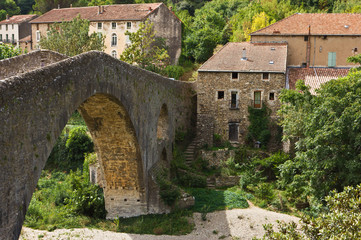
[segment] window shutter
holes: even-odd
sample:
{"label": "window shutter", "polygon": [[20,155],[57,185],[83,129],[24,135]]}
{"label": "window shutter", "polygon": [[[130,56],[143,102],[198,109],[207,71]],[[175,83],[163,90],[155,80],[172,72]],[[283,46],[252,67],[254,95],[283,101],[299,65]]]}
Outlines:
{"label": "window shutter", "polygon": [[336,65],[336,52],[329,52],[328,55],[328,67],[335,67]]}

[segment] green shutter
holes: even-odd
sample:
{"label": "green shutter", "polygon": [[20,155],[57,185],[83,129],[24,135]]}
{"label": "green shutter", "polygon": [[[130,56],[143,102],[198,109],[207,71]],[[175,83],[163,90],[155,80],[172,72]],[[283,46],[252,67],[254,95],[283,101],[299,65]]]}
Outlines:
{"label": "green shutter", "polygon": [[336,52],[329,52],[328,55],[328,67],[335,67],[336,65]]}

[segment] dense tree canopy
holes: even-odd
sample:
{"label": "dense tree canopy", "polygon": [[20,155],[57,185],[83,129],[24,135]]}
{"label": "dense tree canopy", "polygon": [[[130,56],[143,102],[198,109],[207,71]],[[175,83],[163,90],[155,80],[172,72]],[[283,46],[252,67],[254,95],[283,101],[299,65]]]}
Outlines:
{"label": "dense tree canopy", "polygon": [[22,54],[21,49],[17,48],[10,44],[0,44],[0,60],[13,57]]}
{"label": "dense tree canopy", "polygon": [[14,0],[0,0],[0,21],[5,19],[7,14],[10,16],[18,14],[20,14],[20,9],[16,4]]}
{"label": "dense tree canopy", "polygon": [[95,32],[89,35],[89,21],[83,19],[79,16],[70,22],[56,23],[52,25],[49,32],[47,36],[41,36],[40,44],[41,48],[56,51],[64,54],[69,56],[73,56],[78,54],[92,50],[97,50],[101,51],[105,49],[104,42],[104,37],[99,35]]}
{"label": "dense tree canopy", "polygon": [[342,190],[343,186],[355,185],[361,182],[361,95],[361,71],[351,71],[347,77],[327,82],[317,91],[317,95],[311,95],[309,89],[303,82],[299,81],[296,90],[283,90],[280,99],[283,105],[280,111],[285,137],[297,140],[296,147],[296,156],[293,162],[286,162],[282,168],[281,174],[284,187],[292,191],[297,190],[296,195],[301,193],[314,195],[320,199],[325,196],[333,189]]}

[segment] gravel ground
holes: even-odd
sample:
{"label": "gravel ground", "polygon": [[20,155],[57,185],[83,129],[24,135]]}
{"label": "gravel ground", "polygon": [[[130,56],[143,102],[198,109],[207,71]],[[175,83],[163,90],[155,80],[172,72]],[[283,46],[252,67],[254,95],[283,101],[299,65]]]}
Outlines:
{"label": "gravel ground", "polygon": [[276,224],[276,220],[282,220],[288,222],[294,221],[298,224],[299,218],[279,213],[269,211],[252,206],[246,209],[237,209],[213,212],[207,214],[207,221],[202,221],[200,213],[194,213],[193,218],[195,225],[195,229],[190,234],[181,236],[157,235],[145,235],[120,233],[91,229],[58,229],[52,232],[38,230],[34,230],[29,228],[23,227],[20,239],[25,240],[41,239],[50,240],[56,239],[59,240],[86,240],[88,239],[101,240],[172,240],[176,239],[183,240],[205,240],[222,239],[239,240],[251,239],[254,237],[262,237],[264,233],[262,224],[271,223]]}

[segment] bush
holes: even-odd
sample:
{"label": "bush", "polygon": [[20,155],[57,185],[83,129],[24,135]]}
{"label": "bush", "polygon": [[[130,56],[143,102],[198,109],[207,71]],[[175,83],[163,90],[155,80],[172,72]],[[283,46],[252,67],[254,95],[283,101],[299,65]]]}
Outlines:
{"label": "bush", "polygon": [[165,69],[165,71],[164,69],[166,75],[171,78],[178,79],[184,74],[184,68],[182,66],[172,65],[168,65]]}
{"label": "bush", "polygon": [[188,187],[200,188],[208,186],[207,185],[207,178],[204,176],[189,172],[183,171],[179,172],[178,171],[178,176],[177,178],[178,182],[181,186]]}
{"label": "bush", "polygon": [[256,189],[255,191],[255,195],[260,198],[268,201],[269,202],[273,200],[274,198],[274,191],[272,185],[268,183],[260,183]]}

